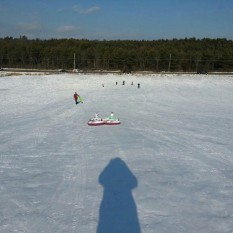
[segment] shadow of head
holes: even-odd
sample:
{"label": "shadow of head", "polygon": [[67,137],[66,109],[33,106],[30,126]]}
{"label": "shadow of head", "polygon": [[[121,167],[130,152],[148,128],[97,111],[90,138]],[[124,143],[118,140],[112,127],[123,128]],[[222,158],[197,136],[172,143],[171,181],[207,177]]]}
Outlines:
{"label": "shadow of head", "polygon": [[99,181],[101,185],[103,185],[105,189],[109,189],[119,191],[126,191],[126,190],[130,191],[137,186],[137,180],[128,167],[120,158],[114,158],[116,159],[112,159],[102,172],[99,177]]}

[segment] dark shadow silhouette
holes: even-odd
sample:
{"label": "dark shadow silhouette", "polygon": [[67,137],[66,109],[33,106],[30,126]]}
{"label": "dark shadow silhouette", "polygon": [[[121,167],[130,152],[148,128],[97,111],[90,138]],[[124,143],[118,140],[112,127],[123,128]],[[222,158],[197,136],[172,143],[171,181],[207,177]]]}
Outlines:
{"label": "dark shadow silhouette", "polygon": [[112,159],[102,172],[99,177],[99,182],[104,188],[103,199],[100,206],[99,217],[99,221],[97,229],[97,233],[139,233],[141,232],[138,218],[137,214],[137,210],[131,190],[137,186],[137,179],[132,173],[124,162],[120,158]]}

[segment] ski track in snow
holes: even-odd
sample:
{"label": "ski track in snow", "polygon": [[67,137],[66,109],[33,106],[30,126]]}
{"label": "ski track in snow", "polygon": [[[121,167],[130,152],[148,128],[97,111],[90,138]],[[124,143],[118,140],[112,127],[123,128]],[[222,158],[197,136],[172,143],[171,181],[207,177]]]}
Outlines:
{"label": "ski track in snow", "polygon": [[[97,179],[112,159],[121,158],[136,178],[138,185],[132,192],[142,233],[194,233],[198,232],[213,233],[226,233],[233,232],[233,148],[232,144],[233,132],[233,76],[171,75],[138,76],[128,75],[90,75],[62,74],[61,75],[4,77],[0,78],[0,196],[0,232],[49,233],[73,232],[84,233],[97,233],[100,206],[103,196],[103,188]],[[122,123],[116,126],[89,127],[86,122],[97,112],[103,118],[109,115],[112,110]],[[84,103],[76,105],[72,97],[75,90],[83,97]],[[141,88],[137,89],[137,83],[141,83]],[[113,228],[110,233],[116,233]],[[126,84],[122,85],[124,79]]]}

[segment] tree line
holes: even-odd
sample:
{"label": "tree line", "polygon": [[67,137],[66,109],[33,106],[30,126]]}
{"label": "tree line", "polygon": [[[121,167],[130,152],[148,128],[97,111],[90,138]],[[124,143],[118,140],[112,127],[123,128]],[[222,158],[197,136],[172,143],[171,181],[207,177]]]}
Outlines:
{"label": "tree line", "polygon": [[61,69],[68,70],[74,68],[84,70],[120,70],[124,72],[139,71],[156,71],[154,72],[169,71],[196,72],[204,70],[208,71],[223,72],[233,71],[233,41],[225,39],[210,39],[206,38],[202,39],[190,38],[166,40],[112,40],[108,41],[104,40],[68,39],[50,39],[46,40],[36,39],[28,39],[25,35],[18,38],[14,38],[10,37],[0,38],[0,67],[17,68],[44,69]]}

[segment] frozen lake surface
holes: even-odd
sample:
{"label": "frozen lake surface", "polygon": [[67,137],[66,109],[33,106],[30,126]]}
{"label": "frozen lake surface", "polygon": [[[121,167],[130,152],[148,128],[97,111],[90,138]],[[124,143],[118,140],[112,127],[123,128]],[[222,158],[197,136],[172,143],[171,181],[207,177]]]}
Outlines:
{"label": "frozen lake surface", "polygon": [[[27,233],[198,233],[233,233],[233,76],[205,75],[155,75],[151,76],[131,75],[91,75],[62,74],[54,75],[0,77],[0,233],[14,232]],[[89,127],[86,122],[97,112],[101,118],[108,116],[112,110],[122,123],[116,126]],[[84,103],[75,105],[72,94],[76,91],[82,96]],[[140,89],[136,86],[140,82]]]}

